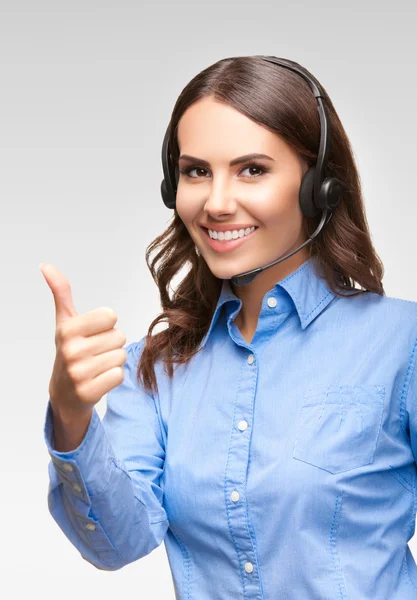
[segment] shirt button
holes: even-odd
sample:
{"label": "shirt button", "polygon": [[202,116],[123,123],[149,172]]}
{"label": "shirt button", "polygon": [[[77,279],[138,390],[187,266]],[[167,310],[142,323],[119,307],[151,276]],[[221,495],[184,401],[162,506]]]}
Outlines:
{"label": "shirt button", "polygon": [[239,430],[243,431],[247,429],[248,425],[248,423],[244,420],[243,420],[239,422],[238,425]]}
{"label": "shirt button", "polygon": [[247,360],[248,364],[252,364],[254,361],[254,354],[249,354],[249,355]]}
{"label": "shirt button", "polygon": [[86,526],[86,528],[92,531],[94,531],[96,529],[95,525],[91,523],[87,523]]}
{"label": "shirt button", "polygon": [[246,572],[248,573],[252,573],[253,571],[253,564],[250,562],[246,562],[244,566]]}
{"label": "shirt button", "polygon": [[77,484],[75,483],[74,482],[73,487],[76,491],[81,492],[82,490],[82,488]]}
{"label": "shirt button", "polygon": [[239,492],[235,490],[235,491],[232,492],[230,496],[232,501],[237,502],[239,500],[240,496]]}
{"label": "shirt button", "polygon": [[73,469],[72,465],[68,464],[64,464],[63,467],[64,470],[69,471],[73,471]]}
{"label": "shirt button", "polygon": [[277,305],[277,301],[276,298],[272,297],[269,297],[267,301],[268,306],[271,307],[275,307]]}

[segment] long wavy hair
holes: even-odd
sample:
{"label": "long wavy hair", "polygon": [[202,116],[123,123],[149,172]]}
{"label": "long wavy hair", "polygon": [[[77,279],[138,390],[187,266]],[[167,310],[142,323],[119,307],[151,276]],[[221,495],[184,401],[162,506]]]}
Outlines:
{"label": "long wavy hair", "polygon": [[[317,161],[320,137],[320,123],[316,100],[307,82],[295,72],[263,60],[262,55],[223,58],[195,76],[180,93],[171,114],[169,147],[174,166],[178,169],[179,149],[177,139],[178,122],[187,108],[205,96],[229,105],[282,138],[311,166]],[[158,389],[154,368],[155,362],[160,356],[171,379],[174,372],[174,364],[186,363],[198,350],[198,346],[207,332],[221,291],[222,281],[211,272],[175,209],[170,225],[146,248],[146,263],[159,290],[162,312],[150,324],[137,368],[137,380],[150,394]],[[360,178],[349,139],[327,93],[323,87],[332,130],[332,142],[327,165],[329,173],[343,182],[346,191],[330,221],[310,244],[310,255],[316,257],[329,288],[337,295],[356,295],[369,292],[385,295],[382,280],[384,267],[373,246],[365,213]],[[320,221],[321,214],[313,218],[304,217],[303,225],[308,236],[315,231]],[[170,297],[169,290],[172,280],[184,266],[190,267]],[[157,324],[164,321],[169,326],[152,336],[152,331]],[[155,250],[156,256],[149,258]]]}

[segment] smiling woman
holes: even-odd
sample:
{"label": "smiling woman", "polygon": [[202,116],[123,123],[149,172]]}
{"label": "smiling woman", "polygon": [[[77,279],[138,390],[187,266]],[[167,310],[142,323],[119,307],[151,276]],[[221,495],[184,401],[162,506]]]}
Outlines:
{"label": "smiling woman", "polygon": [[[225,58],[205,69],[187,84],[176,101],[169,125],[169,155],[177,186],[173,220],[166,230],[149,245],[146,252],[146,262],[159,289],[163,311],[150,325],[146,343],[138,369],[138,377],[149,391],[157,386],[153,366],[158,356],[162,356],[171,377],[175,363],[189,362],[209,328],[223,281],[235,275],[267,263],[305,243],[318,226],[321,215],[306,217],[300,208],[299,197],[304,176],[317,161],[320,142],[320,123],[316,100],[305,80],[293,71],[270,63],[261,56]],[[337,210],[319,236],[292,256],[257,276],[255,280],[240,289],[232,284],[233,293],[242,300],[242,309],[235,318],[242,332],[255,331],[262,299],[266,291],[310,257],[315,256],[322,274],[333,293],[354,295],[370,292],[384,295],[382,282],[383,266],[373,247],[364,210],[360,180],[349,140],[325,89],[321,86],[331,129],[331,144],[327,158],[326,174],[337,178],[343,184],[344,192]],[[215,233],[208,235],[204,228],[220,231],[223,227],[227,230],[239,229],[238,240],[221,241]],[[171,286],[170,281],[186,263],[190,269],[170,298],[166,292]],[[154,327],[166,319],[169,326],[156,335],[152,334]],[[257,229],[241,242],[241,229],[253,226]]]}
{"label": "smiling woman", "polygon": [[[415,529],[417,467],[417,303],[385,296],[382,282],[383,266],[373,247],[364,211],[360,181],[349,140],[326,92],[319,96],[328,112],[331,139],[320,189],[312,185],[322,159],[320,103],[302,76],[261,56],[224,58],[200,73],[184,88],[176,102],[162,148],[171,175],[161,183],[162,201],[175,211],[170,226],[147,247],[146,260],[160,294],[162,313],[152,321],[145,336],[127,346],[122,382],[107,393],[107,410],[102,422],[95,409],[80,445],[67,453],[55,450],[52,411],[46,414],[45,437],[51,457],[49,503],[51,514],[84,558],[101,569],[116,570],[146,555],[165,541],[177,599],[186,600],[246,598],[414,600],[417,587],[417,568],[407,543]],[[331,184],[339,179],[343,193],[330,219],[317,236]],[[245,285],[234,286],[233,275],[273,262]],[[168,327],[153,335],[154,327],[165,319]],[[280,262],[275,261],[293,247],[297,250]],[[172,281],[180,272],[184,276],[174,289]]]}

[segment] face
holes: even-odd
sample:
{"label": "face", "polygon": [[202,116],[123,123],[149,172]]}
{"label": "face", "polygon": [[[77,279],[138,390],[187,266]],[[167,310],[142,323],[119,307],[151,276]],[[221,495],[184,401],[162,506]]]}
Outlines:
{"label": "face", "polygon": [[[266,264],[291,251],[306,240],[303,226],[304,218],[299,205],[299,191],[302,178],[309,167],[282,138],[256,123],[235,109],[207,97],[197,101],[185,111],[178,124],[178,141],[180,153],[179,166],[180,172],[176,200],[177,210],[190,235],[213,274],[220,279],[229,279],[234,275]],[[308,245],[298,253],[258,275],[250,285],[263,276],[274,282],[280,279],[278,274],[305,261],[309,254]],[[205,227],[217,231],[232,230],[231,241],[210,240],[209,233]],[[264,154],[271,158],[250,159],[238,164],[229,165],[235,158],[254,153]],[[254,233],[235,240],[236,236],[254,227]],[[194,156],[197,160],[180,158],[184,155]]]}

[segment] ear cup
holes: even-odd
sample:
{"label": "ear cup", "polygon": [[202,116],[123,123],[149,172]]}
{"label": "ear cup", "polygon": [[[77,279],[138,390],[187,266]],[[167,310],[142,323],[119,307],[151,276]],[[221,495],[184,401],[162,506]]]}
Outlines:
{"label": "ear cup", "polygon": [[163,199],[165,206],[172,209],[176,207],[176,195],[174,190],[176,190],[178,186],[179,176],[180,172],[178,164],[175,166],[174,173],[175,181],[172,181],[172,176],[170,176],[170,172],[169,165],[167,165],[166,170],[168,174],[168,181],[164,178],[161,183],[161,195]]}
{"label": "ear cup", "polygon": [[322,185],[321,192],[326,200],[326,203],[332,211],[336,208],[341,200],[344,190],[344,186],[340,180],[334,177],[330,177],[325,179]]}
{"label": "ear cup", "polygon": [[300,186],[299,197],[299,201],[300,207],[303,213],[306,217],[311,218],[317,216],[321,211],[314,206],[313,199],[314,182],[315,172],[315,166],[311,166],[305,174],[303,178]]}
{"label": "ear cup", "polygon": [[174,196],[172,192],[168,187],[165,179],[163,179],[161,183],[161,187],[160,189],[162,198],[164,203],[166,207],[171,209],[175,208],[176,202],[175,196]]}

